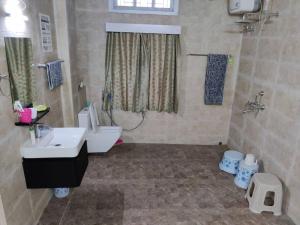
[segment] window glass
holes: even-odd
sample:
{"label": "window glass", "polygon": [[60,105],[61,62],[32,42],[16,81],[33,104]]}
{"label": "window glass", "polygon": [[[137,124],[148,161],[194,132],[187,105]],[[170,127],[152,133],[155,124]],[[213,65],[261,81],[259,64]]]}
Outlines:
{"label": "window glass", "polygon": [[114,12],[125,13],[133,13],[150,14],[154,14],[173,15],[177,15],[178,13],[178,1],[180,0],[109,0],[110,4],[110,11]]}
{"label": "window glass", "polygon": [[125,6],[130,7],[134,6],[134,1],[132,0],[117,0],[117,6]]}
{"label": "window glass", "polygon": [[136,0],[136,7],[152,7],[152,0]]}

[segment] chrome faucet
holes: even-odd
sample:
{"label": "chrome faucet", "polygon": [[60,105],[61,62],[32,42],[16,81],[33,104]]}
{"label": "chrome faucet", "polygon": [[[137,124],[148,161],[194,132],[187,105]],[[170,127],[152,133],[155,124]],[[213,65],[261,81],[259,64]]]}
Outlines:
{"label": "chrome faucet", "polygon": [[35,134],[36,139],[37,138],[41,138],[47,135],[53,128],[50,126],[49,125],[40,123],[41,124],[36,124],[33,126]]}
{"label": "chrome faucet", "polygon": [[245,110],[244,108],[243,113],[254,112],[256,113],[256,117],[257,115],[260,111],[266,110],[265,109],[265,105],[260,102],[262,102],[262,98],[264,95],[265,94],[264,91],[260,91],[257,95],[256,93],[255,100],[251,102],[252,101],[248,101],[245,106]]}

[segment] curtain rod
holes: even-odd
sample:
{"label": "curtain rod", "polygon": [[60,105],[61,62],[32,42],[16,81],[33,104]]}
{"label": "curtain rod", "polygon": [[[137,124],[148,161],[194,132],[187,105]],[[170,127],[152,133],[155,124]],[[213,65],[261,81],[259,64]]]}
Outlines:
{"label": "curtain rod", "polygon": [[148,33],[167,34],[181,34],[181,26],[169,25],[165,25],[145,24],[138,24],[120,23],[106,23],[106,32],[122,32],[141,33]]}

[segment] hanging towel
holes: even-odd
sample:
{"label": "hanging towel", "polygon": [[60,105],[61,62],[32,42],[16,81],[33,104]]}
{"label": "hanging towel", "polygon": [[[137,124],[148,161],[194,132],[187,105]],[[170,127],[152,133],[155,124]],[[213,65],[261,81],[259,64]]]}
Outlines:
{"label": "hanging towel", "polygon": [[215,54],[209,54],[208,57],[207,69],[206,73],[205,86],[205,97],[204,95],[206,105],[222,105],[223,101],[223,93],[225,80],[225,76],[227,68],[228,61],[228,57],[227,55]]}
{"label": "hanging towel", "polygon": [[60,60],[55,60],[57,61],[50,62],[46,64],[47,75],[48,79],[48,85],[50,90],[52,90],[57,87],[61,85],[63,83],[62,70],[61,65],[62,61]]}

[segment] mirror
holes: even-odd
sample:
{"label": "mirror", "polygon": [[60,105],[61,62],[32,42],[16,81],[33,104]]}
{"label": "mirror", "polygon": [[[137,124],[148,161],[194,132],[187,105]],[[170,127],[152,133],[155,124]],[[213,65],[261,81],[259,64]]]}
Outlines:
{"label": "mirror", "polygon": [[27,106],[33,102],[35,98],[35,78],[33,75],[32,66],[33,60],[32,43],[30,38],[8,37],[4,37],[6,57],[8,69],[11,95],[13,103],[17,100],[19,100],[23,106]]}

